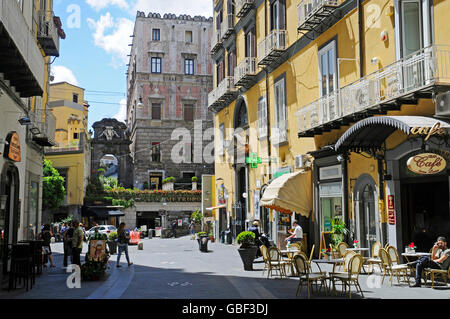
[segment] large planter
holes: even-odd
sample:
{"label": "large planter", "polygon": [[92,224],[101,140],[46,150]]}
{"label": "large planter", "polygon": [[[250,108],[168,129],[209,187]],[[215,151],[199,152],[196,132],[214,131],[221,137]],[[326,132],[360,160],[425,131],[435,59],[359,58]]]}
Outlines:
{"label": "large planter", "polygon": [[253,262],[256,257],[257,250],[257,246],[252,246],[254,247],[244,248],[239,248],[238,251],[244,265],[244,270],[248,271],[252,271],[253,269]]}
{"label": "large planter", "polygon": [[107,246],[108,244],[109,251],[111,255],[116,254],[117,254],[117,242],[113,241],[107,241]]}
{"label": "large planter", "polygon": [[199,250],[202,252],[206,252],[208,251],[207,244],[208,246],[209,237],[205,236],[201,236],[201,237],[197,239],[199,246]]}

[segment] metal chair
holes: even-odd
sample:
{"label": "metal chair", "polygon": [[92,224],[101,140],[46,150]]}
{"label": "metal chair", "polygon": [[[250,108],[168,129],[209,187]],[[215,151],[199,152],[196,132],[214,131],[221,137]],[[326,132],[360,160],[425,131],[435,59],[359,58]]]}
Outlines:
{"label": "metal chair", "polygon": [[28,291],[30,282],[30,289],[32,289],[33,283],[33,275],[34,271],[33,270],[34,266],[33,261],[33,248],[30,244],[23,243],[19,244],[13,244],[11,247],[11,265],[9,279],[9,285],[8,290],[9,292],[12,288],[17,289],[17,281],[22,282],[22,279],[26,289]]}
{"label": "metal chair", "polygon": [[[311,284],[312,282],[316,283],[316,289],[319,293],[324,286],[326,295],[327,294],[326,275],[321,273],[311,273],[309,264],[303,253],[298,255],[294,256],[293,262],[299,279],[299,283],[296,294],[297,297],[300,290],[300,292],[304,282],[306,281],[308,286],[308,298],[310,298]],[[320,281],[321,283],[320,289],[318,289],[317,282]]]}

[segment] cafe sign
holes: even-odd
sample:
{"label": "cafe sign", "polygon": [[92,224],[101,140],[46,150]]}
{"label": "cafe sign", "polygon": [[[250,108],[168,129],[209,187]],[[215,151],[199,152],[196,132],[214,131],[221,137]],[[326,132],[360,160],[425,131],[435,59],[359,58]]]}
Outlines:
{"label": "cafe sign", "polygon": [[4,157],[9,159],[15,162],[20,162],[21,160],[21,154],[20,141],[19,137],[17,133],[13,131],[8,134],[5,141],[4,156]]}
{"label": "cafe sign", "polygon": [[433,153],[422,153],[416,155],[409,158],[406,164],[407,164],[408,169],[417,174],[426,175],[436,174],[443,171],[446,167],[446,163],[445,159],[441,156],[437,154]]}

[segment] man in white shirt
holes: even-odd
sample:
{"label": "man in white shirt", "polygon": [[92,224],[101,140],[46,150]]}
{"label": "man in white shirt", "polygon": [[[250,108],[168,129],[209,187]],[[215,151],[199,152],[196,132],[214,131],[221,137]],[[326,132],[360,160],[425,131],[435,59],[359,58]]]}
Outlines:
{"label": "man in white shirt", "polygon": [[295,220],[293,221],[294,231],[292,232],[288,232],[292,235],[288,237],[285,240],[289,243],[299,242],[302,241],[303,235],[303,231],[300,225],[299,226],[297,220]]}

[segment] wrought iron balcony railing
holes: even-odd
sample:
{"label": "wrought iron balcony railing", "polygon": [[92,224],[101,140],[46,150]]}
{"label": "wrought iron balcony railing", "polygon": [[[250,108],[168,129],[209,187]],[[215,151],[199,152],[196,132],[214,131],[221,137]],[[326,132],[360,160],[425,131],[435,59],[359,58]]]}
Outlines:
{"label": "wrought iron balcony railing", "polygon": [[298,5],[297,9],[298,13],[298,29],[300,30],[311,31],[317,26],[322,23],[323,20],[330,16],[333,12],[340,4],[342,0],[301,0]]}
{"label": "wrought iron balcony railing", "polygon": [[211,43],[211,52],[214,53],[218,51],[223,45],[223,40],[221,34],[221,29],[217,30],[213,33],[213,37]]}
{"label": "wrought iron balcony railing", "polygon": [[37,38],[47,56],[54,56],[59,57],[59,39],[58,30],[54,21],[54,13],[51,11],[39,11],[39,23],[38,34]]}
{"label": "wrought iron balcony railing", "polygon": [[253,8],[255,0],[237,0],[236,3],[236,16],[240,18],[244,17],[249,11]]}
{"label": "wrought iron balcony railing", "polygon": [[251,82],[253,77],[257,74],[257,62],[255,57],[246,57],[246,58],[242,60],[239,64],[234,70],[234,85],[239,86],[245,86]]}
{"label": "wrought iron balcony railing", "polygon": [[208,107],[214,111],[217,111],[224,107],[228,103],[236,96],[237,90],[234,84],[234,78],[230,76],[223,78],[223,80],[219,83],[218,87],[211,91],[208,96]]}
{"label": "wrought iron balcony railing", "polygon": [[419,97],[431,96],[431,91],[434,86],[450,86],[450,45],[434,45],[418,51],[356,81],[339,89],[334,92],[298,109],[297,114],[299,136],[314,136],[314,130],[336,128],[343,124],[352,122],[357,114],[364,116],[384,112],[406,102],[415,100]]}
{"label": "wrought iron balcony railing", "polygon": [[258,65],[269,65],[283,53],[287,47],[287,34],[286,30],[273,30],[262,42],[258,43]]}
{"label": "wrought iron balcony railing", "polygon": [[34,125],[40,132],[33,135],[33,141],[42,146],[52,146],[56,145],[55,141],[56,119],[55,117],[49,109],[43,110],[45,109],[36,109],[31,117],[31,118],[34,123]]}

